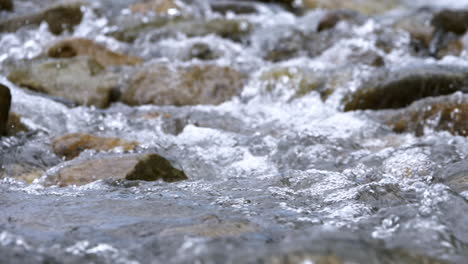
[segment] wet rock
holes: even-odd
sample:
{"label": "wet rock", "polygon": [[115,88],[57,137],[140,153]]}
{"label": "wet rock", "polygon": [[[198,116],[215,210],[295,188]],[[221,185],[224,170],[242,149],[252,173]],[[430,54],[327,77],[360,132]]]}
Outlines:
{"label": "wet rock", "polygon": [[1,84],[0,85],[0,136],[6,134],[9,114],[11,103],[11,94],[9,88]]}
{"label": "wet rock", "polygon": [[378,109],[401,108],[406,106],[419,99],[431,96],[447,95],[457,91],[468,92],[468,80],[467,78],[468,70],[466,69],[454,66],[432,65],[412,65],[394,71],[388,70],[383,70],[378,73],[368,81],[363,84],[361,88],[354,93],[347,96],[344,100],[344,110],[349,111],[363,109]]}
{"label": "wet rock", "polygon": [[217,52],[213,50],[210,46],[204,43],[195,43],[190,49],[188,59],[212,60],[216,59],[220,57],[220,54],[217,54]]}
{"label": "wet rock", "polygon": [[463,35],[468,29],[468,10],[451,10],[445,9],[435,14],[430,24],[434,27],[434,31],[430,45],[430,53],[434,56],[439,58],[444,55],[444,51],[442,54],[439,54],[440,50],[447,49],[453,49],[454,42],[456,43],[461,35]]}
{"label": "wet rock", "polygon": [[88,134],[80,133],[73,133],[75,134],[70,134],[54,139],[52,146],[54,151],[57,155],[66,157],[67,159],[71,159],[79,155],[83,150],[90,149],[100,151],[108,151],[115,148],[121,148],[125,151],[129,151],[133,150],[137,147],[138,143],[133,141],[127,141],[117,138],[100,137]]}
{"label": "wet rock", "polygon": [[134,76],[131,81],[128,89],[124,92],[122,97],[124,102],[130,105],[152,104],[161,105],[174,105],[178,106],[204,104],[219,104],[230,99],[241,92],[246,77],[245,75],[229,67],[223,67],[212,65],[201,65],[181,67],[170,67],[164,64],[155,64],[143,69]]}
{"label": "wet rock", "polygon": [[174,182],[188,179],[184,172],[173,167],[169,161],[162,157],[156,154],[137,154],[135,155],[128,155],[100,158],[76,163],[61,169],[53,175],[50,175],[47,183],[61,186],[76,185],[81,185],[102,179],[119,179],[134,180],[151,181],[162,180],[168,182]]}
{"label": "wet rock", "polygon": [[12,0],[0,0],[0,10],[13,11],[14,5]]}
{"label": "wet rock", "polygon": [[81,56],[68,59],[60,59],[48,61],[31,61],[19,66],[8,75],[8,79],[14,83],[32,90],[49,94],[49,95],[62,97],[80,105],[93,106],[102,108],[107,107],[110,103],[113,89],[117,86],[117,75],[105,71],[104,67],[93,59]]}
{"label": "wet rock", "polygon": [[7,134],[10,135],[14,135],[21,132],[28,132],[29,130],[28,126],[23,123],[21,119],[21,116],[15,113],[10,113],[9,118],[7,125]]}
{"label": "wet rock", "polygon": [[228,14],[230,12],[237,14],[252,14],[257,13],[257,9],[256,6],[251,3],[247,2],[239,1],[216,1],[212,3],[211,4],[211,9],[215,12],[220,13],[224,15]]}
{"label": "wet rock", "polygon": [[127,27],[122,28],[113,32],[109,33],[109,35],[121,41],[128,42],[133,42],[141,35],[148,35],[150,32],[152,39],[157,40],[163,38],[173,37],[179,34],[183,34],[189,37],[205,36],[211,34],[224,38],[239,42],[243,41],[253,30],[253,25],[246,20],[240,19],[235,19],[217,18],[209,20],[197,19],[189,19],[181,17],[172,18],[156,17],[150,21]]}
{"label": "wet rock", "polygon": [[450,164],[439,170],[436,174],[434,178],[436,182],[444,183],[450,187],[454,191],[459,193],[463,192],[468,191],[468,160],[465,160],[451,164]]}
{"label": "wet rock", "polygon": [[394,131],[399,133],[406,132],[410,132],[414,133],[418,136],[424,135],[424,131],[428,128],[438,131],[447,131],[455,135],[468,136],[468,95],[462,94],[455,94],[450,96],[443,96],[435,98],[429,98],[416,102],[401,110],[385,111],[376,114],[383,122],[392,127]]}
{"label": "wet rock", "polygon": [[47,23],[50,31],[54,34],[58,35],[65,31],[72,31],[76,25],[80,24],[83,16],[81,8],[84,4],[80,2],[63,2],[65,3],[58,4],[42,11],[35,13],[17,17],[2,21],[0,21],[0,32],[14,32],[25,26],[33,25],[37,26],[43,22]]}
{"label": "wet rock", "polygon": [[176,1],[172,0],[147,0],[147,1],[136,3],[130,6],[131,11],[135,13],[142,13],[153,12],[159,14],[169,13],[170,11],[179,12],[181,8],[177,3]]}
{"label": "wet rock", "polygon": [[339,22],[344,21],[351,21],[359,24],[364,22],[365,18],[358,13],[350,10],[335,10],[327,13],[320,21],[317,28],[317,31],[321,31],[331,29],[335,27]]}
{"label": "wet rock", "polygon": [[411,37],[411,44],[413,48],[417,54],[426,55],[428,54],[428,51],[432,37],[433,31],[433,27],[429,24],[433,16],[433,10],[425,8],[421,8],[406,15],[397,19],[393,24],[394,29],[399,29],[409,33]]}
{"label": "wet rock", "polygon": [[271,260],[270,264],[283,264],[306,263],[329,264],[342,264],[346,263],[340,258],[336,256],[331,255],[329,256],[322,256],[317,254],[305,253],[299,253],[297,254],[290,254],[279,257],[275,257]]}
{"label": "wet rock", "polygon": [[348,1],[334,0],[303,0],[304,7],[309,8],[339,9],[347,9],[356,11],[367,15],[371,15],[380,14],[395,8],[401,4],[401,1],[397,0],[382,1],[366,0],[352,0]]}
{"label": "wet rock", "polygon": [[407,199],[403,195],[403,193],[397,185],[393,184],[368,184],[370,185],[363,186],[358,192],[356,199],[365,203],[371,206],[373,210],[378,210],[382,208],[386,208],[395,206],[407,203]]}
{"label": "wet rock", "polygon": [[47,53],[49,57],[56,58],[69,58],[77,56],[88,56],[96,60],[100,64],[104,66],[121,65],[134,65],[142,63],[144,61],[140,58],[119,53],[111,51],[104,46],[96,43],[91,40],[84,38],[69,38],[60,41],[49,47]]}
{"label": "wet rock", "polygon": [[276,40],[274,40],[273,45],[269,44],[268,42],[264,44],[266,45],[264,59],[275,62],[281,61],[307,54],[307,50],[308,40],[307,36],[302,31],[286,29],[287,30],[280,31]]}

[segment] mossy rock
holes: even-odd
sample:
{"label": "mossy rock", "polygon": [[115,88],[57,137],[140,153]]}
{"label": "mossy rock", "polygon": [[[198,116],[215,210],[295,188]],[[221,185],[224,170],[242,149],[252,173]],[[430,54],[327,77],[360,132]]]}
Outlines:
{"label": "mossy rock", "polygon": [[0,84],[0,136],[6,134],[7,132],[7,126],[9,117],[9,113],[11,104],[11,94],[9,88],[4,85]]}
{"label": "mossy rock", "polygon": [[74,133],[72,134],[68,134],[54,139],[52,145],[54,152],[58,155],[67,159],[71,159],[79,155],[83,150],[90,149],[100,151],[108,151],[117,147],[121,148],[125,151],[129,151],[133,150],[138,146],[138,142],[133,141],[129,141],[123,140],[119,138],[101,137],[89,134],[83,133]]}
{"label": "mossy rock", "polygon": [[70,58],[78,56],[88,56],[94,59],[100,64],[104,66],[127,65],[135,65],[143,63],[143,59],[133,56],[131,56],[111,51],[104,46],[93,41],[89,39],[83,38],[68,38],[59,41],[55,43],[50,47],[48,48],[47,55],[52,58]]}
{"label": "mossy rock", "polygon": [[339,0],[303,0],[303,4],[305,8],[313,9],[317,8],[330,9],[345,9],[352,10],[368,15],[372,15],[381,14],[398,7],[402,4],[400,0],[375,1],[376,0],[349,0],[345,1]]}
{"label": "mossy rock", "polygon": [[62,97],[80,105],[93,106],[101,108],[107,107],[111,101],[113,91],[116,87],[118,78],[115,74],[106,71],[103,66],[93,59],[82,56],[66,59],[61,59],[45,61],[29,61],[17,67],[8,75],[8,79],[14,83],[34,91],[45,93],[54,96]]}
{"label": "mossy rock", "polygon": [[347,111],[371,109],[373,110],[402,108],[407,106],[413,102],[422,98],[433,96],[445,95],[453,93],[457,91],[468,92],[468,69],[454,66],[430,65],[412,65],[393,71],[384,69],[378,73],[368,81],[363,84],[357,91],[349,95],[344,98],[344,110]]}
{"label": "mossy rock", "polygon": [[162,180],[168,182],[174,182],[188,179],[184,172],[172,166],[168,160],[156,154],[130,154],[128,155],[114,156],[90,160],[82,162],[77,162],[63,168],[52,175],[47,175],[46,184],[57,185],[62,186],[87,184],[97,180],[106,179],[119,179],[132,180],[153,181]]}
{"label": "mossy rock", "polygon": [[37,26],[44,22],[48,24],[50,30],[53,34],[58,35],[65,31],[71,32],[76,25],[80,24],[83,17],[82,7],[84,3],[80,2],[68,2],[64,3],[61,3],[36,13],[15,17],[0,22],[0,32],[14,32],[25,26]]}
{"label": "mossy rock", "polygon": [[154,64],[141,70],[135,74],[130,82],[129,87],[123,94],[122,98],[123,102],[132,105],[152,104],[161,105],[172,105],[181,106],[188,105],[209,104],[216,105],[226,101],[240,93],[246,80],[246,75],[230,67],[223,67],[215,65],[200,65],[171,67],[165,64]]}

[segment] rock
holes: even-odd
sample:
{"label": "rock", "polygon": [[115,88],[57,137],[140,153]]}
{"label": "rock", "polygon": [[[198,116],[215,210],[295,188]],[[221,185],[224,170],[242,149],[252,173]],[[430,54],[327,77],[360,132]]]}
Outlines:
{"label": "rock", "polygon": [[69,58],[77,56],[88,56],[96,60],[100,64],[104,66],[121,65],[136,65],[141,63],[144,61],[140,58],[136,57],[122,54],[114,52],[108,49],[104,46],[96,43],[91,40],[84,38],[69,38],[60,41],[56,43],[49,48],[47,52],[48,56],[54,58]]}
{"label": "rock", "polygon": [[161,38],[174,37],[179,34],[183,34],[189,37],[205,36],[212,34],[217,35],[217,36],[239,42],[245,39],[253,29],[253,25],[245,19],[237,19],[217,18],[209,20],[197,19],[190,19],[179,17],[173,18],[155,17],[150,21],[127,27],[124,27],[116,31],[109,33],[109,35],[120,41],[129,42],[133,42],[141,35],[146,35],[152,32],[152,38]]}
{"label": "rock", "polygon": [[421,55],[428,55],[428,51],[432,37],[433,31],[433,27],[429,24],[433,16],[433,11],[426,8],[422,8],[415,11],[411,12],[404,16],[397,19],[393,24],[393,28],[405,31],[409,33],[411,37],[411,43],[412,47],[416,53],[421,53]]}
{"label": "rock", "polygon": [[172,67],[165,64],[154,64],[138,72],[130,81],[129,88],[124,92],[122,97],[124,102],[130,105],[155,104],[158,105],[174,105],[178,106],[204,104],[212,104],[216,105],[228,100],[240,93],[243,87],[246,77],[245,75],[229,67],[224,67],[213,65],[200,65]]}
{"label": "rock", "polygon": [[172,10],[177,11],[175,12],[180,12],[181,7],[178,5],[176,1],[172,0],[150,0],[144,2],[136,3],[130,6],[130,10],[135,13],[142,13],[153,12],[159,14],[168,13]]}
{"label": "rock", "polygon": [[465,160],[450,164],[439,170],[434,177],[435,182],[443,183],[450,187],[454,191],[459,193],[463,192],[468,191],[468,160]]}
{"label": "rock", "polygon": [[63,2],[65,3],[58,4],[42,11],[35,13],[22,16],[16,17],[0,22],[0,32],[14,32],[25,26],[33,25],[37,26],[43,22],[45,22],[49,25],[49,29],[53,34],[58,35],[65,31],[72,31],[76,25],[80,24],[83,16],[83,13],[81,9],[83,3],[79,2]]}
{"label": "rock", "polygon": [[307,47],[309,40],[305,33],[301,31],[296,29],[286,28],[276,28],[274,33],[277,37],[272,42],[268,37],[263,44],[265,47],[261,49],[265,52],[264,58],[269,61],[276,62],[286,60],[303,55],[307,55]]}
{"label": "rock", "polygon": [[365,17],[354,11],[348,10],[332,10],[334,11],[329,11],[320,21],[317,28],[317,31],[321,31],[331,29],[335,27],[339,22],[344,21],[351,21],[356,23],[359,24],[363,23],[365,21]]}
{"label": "rock", "polygon": [[304,7],[309,8],[340,9],[347,9],[359,12],[367,15],[371,15],[380,14],[395,8],[401,4],[400,0],[377,1],[371,0],[350,0],[346,1],[338,0],[303,0]]}
{"label": "rock", "polygon": [[215,52],[217,51],[212,50],[210,46],[204,43],[196,43],[189,49],[188,59],[212,60],[216,59],[220,57],[221,56]]}
{"label": "rock", "polygon": [[9,117],[9,113],[11,104],[11,94],[9,88],[1,84],[0,85],[0,136],[6,134],[7,132],[7,126]]}
{"label": "rock", "polygon": [[349,262],[345,262],[340,258],[336,256],[332,255],[324,255],[305,253],[300,253],[298,254],[287,254],[283,256],[279,257],[273,257],[270,263],[271,264],[283,264],[306,263],[329,264],[344,264]]}
{"label": "rock", "polygon": [[117,86],[117,75],[105,71],[104,67],[93,59],[81,56],[68,59],[60,59],[48,61],[32,61],[18,67],[8,75],[8,79],[14,83],[32,90],[49,94],[49,95],[62,97],[80,105],[93,106],[102,108],[107,107],[110,103],[113,89]]}
{"label": "rock", "polygon": [[210,4],[212,11],[223,14],[224,15],[228,14],[230,12],[237,14],[253,14],[257,13],[257,9],[255,5],[251,3],[247,2],[237,1],[218,1],[220,0],[210,3]]}
{"label": "rock", "polygon": [[13,11],[14,5],[12,0],[0,0],[0,10]]}
{"label": "rock", "polygon": [[356,92],[345,97],[344,102],[344,110],[349,111],[363,109],[371,109],[375,110],[379,109],[400,108],[404,107],[419,99],[431,96],[447,95],[457,91],[468,92],[468,69],[453,66],[433,65],[410,65],[394,71],[388,70],[383,70],[378,73],[368,81],[363,84]]}
{"label": "rock", "polygon": [[431,24],[434,28],[432,39],[430,45],[430,54],[438,58],[444,55],[444,51],[442,54],[439,54],[440,50],[453,49],[453,43],[458,41],[461,35],[465,34],[468,29],[468,10],[451,10],[445,9],[435,14],[432,20],[431,19]]}
{"label": "rock", "polygon": [[79,155],[83,150],[90,149],[100,151],[108,151],[117,147],[121,148],[125,151],[129,151],[134,150],[137,146],[139,142],[132,141],[132,142],[123,140],[118,138],[113,138],[101,137],[88,134],[80,133],[76,133],[72,134],[68,134],[58,138],[54,139],[52,146],[54,151],[57,155],[66,157],[67,159],[71,159]]}
{"label": "rock", "polygon": [[399,133],[406,132],[412,132],[419,136],[424,135],[425,128],[429,128],[438,131],[447,131],[455,135],[468,136],[468,95],[462,94],[456,94],[448,96],[443,96],[435,98],[428,98],[416,102],[401,110],[385,111],[375,115],[386,124],[392,127],[394,131]]}
{"label": "rock", "polygon": [[21,117],[21,116],[15,113],[10,113],[9,118],[7,125],[7,134],[10,135],[14,135],[21,132],[28,132],[29,130],[29,128],[22,122]]}
{"label": "rock", "polygon": [[156,154],[132,154],[126,155],[108,157],[95,159],[82,162],[78,162],[60,169],[46,180],[48,184],[63,186],[74,185],[81,185],[102,179],[117,179],[134,180],[151,181],[162,180],[168,182],[174,182],[188,179],[184,172],[173,167],[169,161],[162,157]]}

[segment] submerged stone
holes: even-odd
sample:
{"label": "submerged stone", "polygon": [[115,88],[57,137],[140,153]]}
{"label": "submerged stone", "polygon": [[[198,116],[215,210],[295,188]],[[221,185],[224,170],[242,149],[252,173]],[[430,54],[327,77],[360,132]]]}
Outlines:
{"label": "submerged stone", "polygon": [[356,92],[345,97],[344,102],[344,110],[348,111],[370,109],[388,109],[405,107],[417,100],[425,97],[451,94],[457,91],[468,92],[468,69],[455,66],[431,65],[414,65],[402,68],[395,71],[387,70],[383,70],[361,86]]}
{"label": "submerged stone", "polygon": [[356,12],[349,10],[332,10],[334,11],[329,11],[320,21],[317,28],[317,31],[321,31],[331,29],[335,27],[339,22],[344,21],[351,21],[359,24],[364,22],[365,20],[364,16],[363,16]]}
{"label": "submerged stone", "polygon": [[156,154],[133,154],[128,155],[100,158],[77,163],[63,168],[51,176],[52,180],[51,184],[62,186],[75,185],[83,185],[97,180],[106,179],[117,179],[134,180],[151,181],[162,180],[168,182],[174,182],[188,179],[184,172],[173,167],[169,161],[162,157]]}
{"label": "submerged stone", "polygon": [[468,95],[462,94],[454,94],[454,95],[429,98],[418,101],[403,109],[399,110],[392,110],[376,113],[376,116],[388,125],[392,127],[394,131],[399,133],[406,132],[410,132],[414,133],[418,136],[424,135],[425,129],[429,128],[438,131],[447,131],[455,135],[468,136]]}
{"label": "submerged stone", "polygon": [[0,32],[14,32],[25,26],[33,25],[37,26],[43,22],[47,23],[51,32],[56,35],[58,35],[65,31],[72,31],[76,25],[80,24],[83,17],[82,7],[84,3],[80,2],[64,2],[51,7],[39,12],[11,18],[11,19],[0,21]]}
{"label": "submerged stone", "polygon": [[204,223],[192,225],[169,228],[162,231],[160,235],[163,236],[186,235],[194,235],[198,236],[215,238],[222,237],[237,237],[247,233],[252,233],[258,231],[259,227],[247,221],[222,221],[217,218],[215,219],[209,219],[212,221],[205,221]]}
{"label": "submerged stone", "polygon": [[50,47],[49,46],[47,53],[49,57],[56,58],[69,58],[77,56],[88,56],[96,60],[100,64],[104,66],[121,65],[134,65],[142,63],[144,61],[140,58],[119,53],[111,51],[104,46],[93,41],[89,39],[83,38],[70,38],[59,41]]}
{"label": "submerged stone", "polygon": [[245,75],[232,68],[213,65],[197,65],[182,67],[171,67],[165,64],[155,64],[138,72],[132,79],[128,88],[123,94],[123,102],[132,105],[152,104],[161,105],[172,105],[181,106],[186,105],[209,104],[217,105],[230,99],[241,92],[246,78]]}
{"label": "submerged stone", "polygon": [[0,84],[0,136],[6,134],[7,132],[7,126],[9,117],[9,113],[11,104],[11,94],[9,88],[4,85]]}
{"label": "submerged stone", "polygon": [[133,141],[128,141],[116,138],[101,137],[83,133],[75,133],[73,134],[68,134],[58,138],[54,139],[52,146],[54,151],[57,155],[66,157],[67,159],[71,159],[79,155],[83,150],[90,149],[100,151],[108,151],[115,148],[121,148],[125,151],[129,151],[133,150],[137,147],[138,143]]}
{"label": "submerged stone", "polygon": [[31,90],[40,92],[55,96],[62,97],[80,105],[93,106],[102,108],[106,107],[110,104],[112,92],[117,85],[117,75],[105,71],[104,67],[93,59],[86,57],[79,56],[74,58],[66,59],[60,59],[48,61],[32,61],[19,66],[8,75],[8,79],[17,85],[25,87]]}

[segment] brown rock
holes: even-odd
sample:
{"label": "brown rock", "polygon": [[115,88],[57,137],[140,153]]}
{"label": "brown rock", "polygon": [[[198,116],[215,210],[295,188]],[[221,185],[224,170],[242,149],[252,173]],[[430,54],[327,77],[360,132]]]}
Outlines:
{"label": "brown rock", "polygon": [[406,108],[399,110],[394,110],[384,111],[380,113],[376,113],[376,116],[386,124],[392,127],[394,131],[399,133],[406,132],[411,132],[419,136],[423,135],[426,127],[438,131],[447,131],[455,135],[468,137],[468,95],[464,94],[455,94],[448,96],[443,96],[435,98],[428,98],[414,103]]}
{"label": "brown rock", "polygon": [[64,156],[68,159],[71,159],[79,155],[83,150],[90,149],[100,151],[108,151],[117,147],[123,148],[123,150],[128,151],[134,150],[137,146],[138,142],[131,141],[133,142],[123,140],[118,138],[112,138],[100,137],[88,134],[78,133],[73,133],[75,134],[70,134],[54,139],[52,146],[55,153],[60,156]]}
{"label": "brown rock", "polygon": [[169,161],[162,157],[156,154],[133,154],[128,155],[108,157],[76,163],[61,169],[51,176],[46,180],[48,184],[56,184],[61,186],[76,185],[81,185],[102,179],[117,179],[136,180],[151,181],[162,180],[168,182],[174,182],[188,179],[184,172],[173,167]]}
{"label": "brown rock", "polygon": [[107,107],[110,103],[113,89],[117,86],[117,75],[105,71],[104,67],[92,59],[82,56],[68,59],[60,59],[49,61],[36,61],[28,62],[14,70],[7,76],[11,82],[35,91],[46,93],[53,96],[63,97],[77,104],[90,106],[91,105],[102,108]]}
{"label": "brown rock", "polygon": [[319,32],[325,30],[333,28],[340,22],[343,21],[350,21],[354,20],[356,22],[364,22],[364,18],[359,16],[359,13],[349,10],[335,10],[327,13],[320,21],[318,25],[317,29]]}
{"label": "brown rock", "polygon": [[14,5],[13,6],[13,1],[11,0],[0,0],[0,10],[13,11]]}
{"label": "brown rock", "polygon": [[400,108],[405,107],[417,100],[425,97],[451,94],[457,91],[468,92],[467,83],[468,85],[468,69],[453,66],[433,65],[412,65],[393,71],[384,69],[377,74],[372,78],[363,84],[361,88],[354,93],[347,96],[344,100],[345,105],[344,110],[349,111],[363,109],[383,109]]}
{"label": "brown rock", "polygon": [[49,30],[54,34],[58,35],[65,31],[72,31],[76,25],[80,24],[83,16],[81,8],[84,3],[78,2],[66,2],[51,7],[42,11],[35,13],[22,16],[16,17],[0,22],[0,32],[14,32],[25,26],[33,25],[37,26],[44,22],[46,22],[49,26]]}
{"label": "brown rock", "polygon": [[222,67],[214,65],[202,65],[182,67],[170,67],[164,64],[155,64],[140,71],[133,77],[127,90],[123,95],[123,101],[130,105],[154,104],[159,105],[174,105],[181,106],[185,105],[212,104],[216,105],[228,100],[241,92],[246,77],[245,75],[229,67]]}
{"label": "brown rock", "polygon": [[9,112],[11,104],[11,94],[9,88],[1,84],[0,85],[0,136],[6,134],[7,132],[7,126],[9,114]]}
{"label": "brown rock", "polygon": [[460,35],[464,34],[468,29],[468,10],[451,10],[445,9],[435,14],[431,22],[431,23],[436,29],[441,30],[445,32],[451,32]]}
{"label": "brown rock", "polygon": [[100,64],[104,66],[121,65],[134,65],[142,63],[144,61],[140,58],[136,57],[118,53],[112,51],[108,49],[104,46],[96,43],[91,40],[84,38],[69,38],[60,41],[56,43],[48,49],[47,53],[49,57],[56,58],[69,58],[77,56],[82,56],[84,55],[94,59]]}
{"label": "brown rock", "polygon": [[21,120],[21,116],[15,113],[10,113],[9,118],[7,125],[7,131],[8,135],[14,135],[20,132],[27,132],[30,130],[29,129]]}
{"label": "brown rock", "polygon": [[356,11],[367,15],[371,15],[380,14],[395,8],[401,4],[399,0],[378,1],[372,0],[349,0],[345,1],[339,0],[303,0],[303,3],[306,8],[313,8],[336,9],[347,9]]}
{"label": "brown rock", "polygon": [[154,12],[159,14],[163,13],[167,13],[172,9],[179,10],[182,8],[173,0],[151,0],[143,2],[142,2],[131,5],[130,8],[134,13],[139,13]]}

